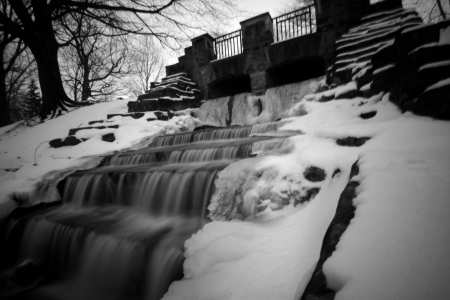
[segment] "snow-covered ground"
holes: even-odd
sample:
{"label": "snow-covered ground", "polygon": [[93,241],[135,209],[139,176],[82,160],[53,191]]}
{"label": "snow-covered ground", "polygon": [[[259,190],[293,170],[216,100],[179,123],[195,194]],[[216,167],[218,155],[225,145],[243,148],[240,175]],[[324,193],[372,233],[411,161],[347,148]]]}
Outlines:
{"label": "snow-covered ground", "polygon": [[[333,254],[324,264],[324,273],[330,288],[337,291],[336,299],[447,299],[450,292],[450,259],[450,217],[450,161],[448,155],[450,151],[450,123],[400,112],[388,99],[389,95],[378,95],[368,99],[337,100],[324,103],[303,101],[292,110],[306,112],[303,116],[289,118],[290,122],[280,129],[301,131],[305,134],[289,138],[294,148],[287,154],[268,155],[251,163],[240,162],[230,166],[224,171],[236,176],[229,176],[228,189],[243,189],[243,210],[272,202],[274,195],[286,198],[306,182],[301,173],[309,166],[316,166],[325,170],[328,177],[320,184],[321,192],[309,203],[294,207],[292,203],[280,210],[267,209],[260,213],[252,214],[244,220],[233,220],[229,222],[211,222],[186,242],[185,279],[172,284],[164,299],[299,299],[318,260],[322,239],[336,209],[337,201],[348,180],[352,163],[359,159],[360,174],[354,179],[360,182],[354,202],[356,214]],[[335,138],[350,137],[372,137],[362,147],[346,147],[336,145]],[[376,111],[376,116],[370,119],[361,119],[359,114]],[[226,194],[212,196],[226,201]],[[339,175],[331,176],[337,169],[341,171]],[[243,179],[245,184],[236,186]]]}
{"label": "snow-covered ground", "polygon": [[[35,202],[56,200],[47,193],[43,195],[34,193],[38,185],[47,183],[60,174],[61,170],[93,167],[98,161],[96,156],[126,149],[138,145],[143,140],[158,135],[178,132],[182,129],[192,130],[194,126],[194,120],[188,116],[175,117],[169,121],[157,121],[147,122],[146,118],[156,118],[153,113],[149,112],[143,117],[139,119],[117,116],[110,119],[111,123],[89,125],[88,121],[101,120],[106,120],[107,114],[127,114],[127,101],[116,100],[77,109],[59,117],[31,127],[12,125],[0,128],[0,217],[16,205],[10,198],[14,194],[25,201]],[[67,137],[69,129],[78,127],[119,125],[118,129],[82,130],[76,133],[77,138],[88,138],[90,139],[73,147],[51,148],[48,143],[50,140]],[[101,136],[113,132],[116,139],[113,143],[102,141]]]}

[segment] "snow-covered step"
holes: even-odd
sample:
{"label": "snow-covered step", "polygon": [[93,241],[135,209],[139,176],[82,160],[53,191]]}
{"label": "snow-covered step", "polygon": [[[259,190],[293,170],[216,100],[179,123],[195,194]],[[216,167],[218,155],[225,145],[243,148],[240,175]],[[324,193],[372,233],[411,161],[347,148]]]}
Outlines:
{"label": "snow-covered step", "polygon": [[68,135],[70,136],[75,135],[78,131],[85,130],[95,130],[108,129],[112,128],[116,129],[119,128],[119,125],[110,125],[108,126],[89,127],[81,127],[69,129]]}
{"label": "snow-covered step", "polygon": [[430,86],[417,98],[415,107],[414,108],[414,112],[421,115],[431,115],[443,119],[450,120],[450,75],[449,77],[441,80],[435,83]]}
{"label": "snow-covered step", "polygon": [[123,114],[107,114],[107,119],[110,119],[117,116],[124,117],[130,117],[134,119],[138,119],[144,116],[146,114],[142,113],[141,113],[137,112],[139,113]]}
{"label": "snow-covered step", "polygon": [[402,8],[397,8],[399,9],[389,10],[372,14],[366,16],[361,19],[361,24],[358,26],[354,27],[349,30],[349,33],[352,33],[361,29],[362,28],[376,25],[379,23],[385,22],[399,17],[403,15],[406,11]]}
{"label": "snow-covered step", "polygon": [[220,140],[213,140],[159,147],[151,147],[133,151],[118,154],[106,157],[104,165],[123,165],[138,164],[156,162],[183,163],[201,161],[208,161],[226,159],[241,159],[250,157],[254,144],[268,139],[264,137],[251,137],[247,138]]}

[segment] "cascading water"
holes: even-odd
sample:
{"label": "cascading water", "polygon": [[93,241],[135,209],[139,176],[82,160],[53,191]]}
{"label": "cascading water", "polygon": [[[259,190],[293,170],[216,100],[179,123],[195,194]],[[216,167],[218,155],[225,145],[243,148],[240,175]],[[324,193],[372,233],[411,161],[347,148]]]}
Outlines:
{"label": "cascading water", "polygon": [[253,143],[261,141],[266,138],[249,138],[251,127],[236,127],[169,135],[155,138],[149,147],[136,151],[120,153],[105,159],[101,167],[71,174],[62,184],[63,202],[61,206],[32,214],[28,218],[11,220],[9,228],[17,233],[23,224],[22,237],[16,265],[25,261],[32,261],[33,265],[45,270],[42,276],[57,275],[59,280],[43,286],[29,293],[31,298],[36,297],[58,299],[137,299],[157,300],[163,296],[171,282],[182,277],[184,241],[208,222],[206,208],[214,191],[214,183],[218,172],[237,159],[245,158],[251,155]]}

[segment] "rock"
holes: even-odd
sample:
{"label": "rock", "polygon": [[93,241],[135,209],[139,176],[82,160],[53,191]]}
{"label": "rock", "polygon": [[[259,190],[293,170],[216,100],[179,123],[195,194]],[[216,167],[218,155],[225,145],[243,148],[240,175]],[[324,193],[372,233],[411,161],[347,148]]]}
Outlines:
{"label": "rock", "polygon": [[362,145],[367,141],[371,139],[368,137],[358,137],[360,138],[354,137],[348,137],[346,138],[341,138],[336,140],[336,143],[341,146],[358,147]]}
{"label": "rock", "polygon": [[26,260],[20,264],[14,271],[12,275],[9,280],[18,284],[23,285],[28,285],[32,283],[37,280],[40,276],[41,272],[39,268],[34,264],[32,260]]}
{"label": "rock", "polygon": [[110,133],[102,136],[102,140],[108,142],[113,142],[115,141],[115,137],[114,133]]}
{"label": "rock", "polygon": [[90,125],[98,123],[104,123],[104,120],[97,120],[95,121],[91,121],[87,123]]}
{"label": "rock", "polygon": [[333,100],[334,100],[335,97],[334,94],[329,96],[323,95],[322,95],[320,99],[319,98],[318,102],[327,102]]}
{"label": "rock", "polygon": [[298,197],[295,197],[294,202],[294,206],[313,200],[318,193],[320,192],[320,188],[316,187],[314,188],[308,189],[305,196],[298,198],[300,199],[295,199]]}
{"label": "rock", "polygon": [[416,114],[432,116],[433,117],[446,120],[450,120],[450,85],[446,85],[441,87],[432,89],[424,92],[418,97],[413,108],[412,109]]}
{"label": "rock", "polygon": [[50,147],[55,148],[59,148],[63,146],[62,141],[62,139],[58,138],[57,139],[51,140],[49,143]]}
{"label": "rock", "polygon": [[155,113],[154,111],[154,113],[158,120],[168,120],[169,118],[161,112],[156,111]]}
{"label": "rock", "polygon": [[326,178],[326,174],[324,170],[320,168],[313,166],[309,167],[308,167],[303,174],[306,179],[312,182],[318,182],[322,181]]}
{"label": "rock", "polygon": [[350,90],[341,94],[338,95],[335,99],[335,100],[342,99],[352,99],[358,96],[358,90],[354,89],[356,90]]}
{"label": "rock", "polygon": [[365,119],[369,119],[374,117],[377,113],[377,111],[373,111],[369,112],[360,114],[360,118]]}
{"label": "rock", "polygon": [[74,128],[69,130],[69,134],[67,135],[71,136],[77,134],[75,133],[81,130],[96,129],[114,128],[116,129],[119,128],[119,125],[109,125],[111,126],[107,126],[89,127],[82,127]]}
{"label": "rock", "polygon": [[137,113],[127,114],[109,114],[107,115],[107,119],[108,119],[112,118],[116,116],[128,117],[132,117],[134,119],[138,119],[144,116],[145,115],[144,113],[136,112]]}
{"label": "rock", "polygon": [[335,298],[335,294],[333,293],[328,293],[324,295],[313,295],[311,294],[306,296],[305,300],[333,300]]}
{"label": "rock", "polygon": [[78,140],[75,136],[69,136],[65,138],[62,143],[63,146],[73,146],[77,145],[82,142],[79,138]]}

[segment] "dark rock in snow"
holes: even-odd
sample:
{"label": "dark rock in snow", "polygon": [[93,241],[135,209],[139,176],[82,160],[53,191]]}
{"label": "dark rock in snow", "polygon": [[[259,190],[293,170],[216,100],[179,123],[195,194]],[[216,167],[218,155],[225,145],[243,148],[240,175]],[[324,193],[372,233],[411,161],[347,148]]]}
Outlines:
{"label": "dark rock in snow", "polygon": [[87,123],[90,125],[98,123],[104,123],[104,120],[97,120],[95,121],[91,121]]}
{"label": "dark rock in snow", "polygon": [[115,141],[115,137],[114,133],[110,133],[102,136],[102,140],[108,142],[113,142]]}
{"label": "dark rock in snow", "polygon": [[314,188],[308,189],[305,196],[301,197],[298,199],[295,198],[294,202],[294,206],[313,200],[318,193],[320,192],[320,188],[316,187]]}
{"label": "dark rock in snow", "polygon": [[65,146],[74,146],[80,144],[82,142],[79,138],[78,140],[75,136],[69,136],[65,138],[62,143],[64,147]]}
{"label": "dark rock in snow", "polygon": [[313,166],[309,167],[308,167],[303,174],[306,179],[312,182],[318,182],[322,181],[326,178],[326,174],[324,170],[320,168]]}
{"label": "dark rock in snow", "polygon": [[360,114],[360,118],[365,119],[369,119],[374,117],[377,113],[377,111],[373,111],[369,112]]}
{"label": "dark rock in snow", "polygon": [[334,98],[337,100],[342,99],[352,99],[358,96],[358,92],[355,88],[355,90],[351,90],[343,93]]}
{"label": "dark rock in snow", "polygon": [[322,95],[321,98],[317,101],[320,102],[327,102],[333,100],[335,98],[334,94],[330,96]]}
{"label": "dark rock in snow", "polygon": [[81,130],[96,129],[114,128],[116,129],[119,128],[119,125],[109,125],[111,126],[107,126],[89,127],[84,127],[74,128],[69,130],[69,136],[77,134],[75,133]]}
{"label": "dark rock in snow", "polygon": [[138,113],[126,114],[109,114],[107,115],[107,119],[113,118],[113,117],[117,116],[128,117],[132,117],[134,119],[138,119],[144,116],[146,114],[142,113],[136,112]]}
{"label": "dark rock in snow", "polygon": [[[319,260],[308,284],[305,289],[301,299],[304,300],[309,300],[318,299],[323,300],[334,299],[335,292],[328,288],[326,279],[323,273],[323,264],[331,256],[340,240],[340,238],[352,220],[355,214],[355,208],[353,205],[353,199],[357,196],[356,189],[359,185],[359,183],[355,181],[349,181],[343,192],[341,193],[335,215],[326,232],[323,241]],[[351,168],[350,180],[360,172],[356,161]]]}
{"label": "dark rock in snow", "polygon": [[169,119],[168,116],[166,116],[163,112],[155,111],[154,113],[158,120],[167,120]]}
{"label": "dark rock in snow", "polygon": [[63,146],[62,141],[62,139],[58,138],[57,139],[51,140],[49,143],[50,147],[55,148],[59,148]]}
{"label": "dark rock in snow", "polygon": [[358,137],[360,138],[354,137],[349,137],[345,138],[341,138],[336,140],[336,143],[341,146],[358,147],[363,145],[366,141],[370,140],[370,138],[368,137]]}
{"label": "dark rock in snow", "polygon": [[217,126],[207,125],[203,125],[201,126],[195,127],[194,131],[198,131],[212,129],[218,129],[222,127]]}

